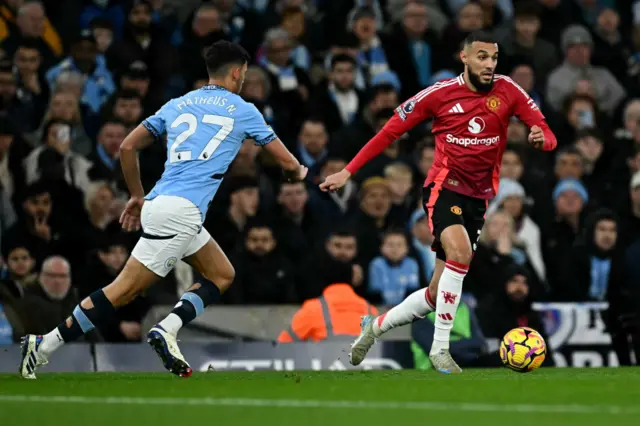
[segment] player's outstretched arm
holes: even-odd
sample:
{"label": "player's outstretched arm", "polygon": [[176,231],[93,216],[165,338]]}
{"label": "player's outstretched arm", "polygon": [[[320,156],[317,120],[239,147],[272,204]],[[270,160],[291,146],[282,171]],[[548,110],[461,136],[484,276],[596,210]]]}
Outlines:
{"label": "player's outstretched arm", "polygon": [[357,154],[342,171],[329,176],[320,185],[320,189],[325,192],[332,192],[337,190],[344,186],[351,176],[364,165],[384,151],[391,143],[412,128],[424,118],[417,114],[409,118],[402,118],[397,114],[390,118],[383,128],[369,141],[360,150]]}
{"label": "player's outstretched arm", "polygon": [[294,155],[289,151],[279,138],[277,138],[265,145],[265,149],[274,156],[279,165],[283,170],[285,177],[288,181],[302,181],[306,176],[308,171],[307,167],[301,165]]}
{"label": "player's outstretched arm", "polygon": [[153,140],[153,135],[142,125],[138,125],[125,139],[120,147],[120,160],[123,174],[129,190],[131,197],[120,219],[123,228],[128,231],[133,231],[139,229],[140,225],[140,213],[144,199],[144,191],[141,180],[138,157],[138,151],[149,145]]}

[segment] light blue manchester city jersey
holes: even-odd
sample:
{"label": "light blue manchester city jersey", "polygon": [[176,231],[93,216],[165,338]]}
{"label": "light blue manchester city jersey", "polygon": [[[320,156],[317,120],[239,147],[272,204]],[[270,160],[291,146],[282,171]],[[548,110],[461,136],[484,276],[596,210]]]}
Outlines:
{"label": "light blue manchester city jersey", "polygon": [[254,105],[245,101],[239,96],[219,86],[209,85],[168,102],[154,115],[144,120],[142,124],[156,137],[167,134],[167,159],[162,176],[150,193],[145,198],[149,200],[159,195],[170,195],[184,197],[193,202],[200,209],[204,220],[209,205],[220,185],[224,174],[240,149],[245,138],[253,138],[258,145],[265,145],[277,138],[274,132]]}

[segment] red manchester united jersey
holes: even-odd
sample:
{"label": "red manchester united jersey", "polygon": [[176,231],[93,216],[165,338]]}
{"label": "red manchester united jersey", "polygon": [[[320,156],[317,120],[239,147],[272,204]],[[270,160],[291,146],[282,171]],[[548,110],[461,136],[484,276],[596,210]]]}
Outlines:
{"label": "red manchester united jersey", "polygon": [[436,142],[436,151],[433,165],[430,170],[425,185],[432,183],[464,195],[482,199],[491,199],[496,195],[498,187],[501,158],[507,142],[507,129],[510,118],[515,115],[528,126],[541,125],[544,121],[544,117],[535,103],[522,88],[507,76],[495,75],[493,88],[489,93],[474,92],[465,84],[463,74],[456,78],[439,82],[415,95],[397,108],[396,113],[385,126],[386,130],[398,137],[424,120],[433,119],[432,129]]}

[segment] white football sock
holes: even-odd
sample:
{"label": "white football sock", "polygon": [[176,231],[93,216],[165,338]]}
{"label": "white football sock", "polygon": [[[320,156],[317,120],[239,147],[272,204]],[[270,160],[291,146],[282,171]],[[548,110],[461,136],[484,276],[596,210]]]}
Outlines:
{"label": "white football sock", "polygon": [[160,326],[167,332],[175,337],[180,329],[183,325],[182,319],[177,315],[171,312],[167,317],[157,324]]}
{"label": "white football sock", "polygon": [[378,336],[393,328],[408,324],[417,319],[424,318],[426,315],[435,310],[435,304],[430,295],[427,287],[416,291],[411,294],[403,301],[392,309],[376,318],[373,326],[374,334]]}
{"label": "white football sock", "polygon": [[65,343],[57,327],[49,333],[43,336],[43,340],[40,346],[39,350],[47,357]]}
{"label": "white football sock", "polygon": [[447,261],[438,286],[438,293],[436,303],[436,315],[434,339],[430,353],[434,354],[438,352],[442,349],[449,349],[450,334],[460,300],[464,278],[468,270],[468,266],[454,261]]}

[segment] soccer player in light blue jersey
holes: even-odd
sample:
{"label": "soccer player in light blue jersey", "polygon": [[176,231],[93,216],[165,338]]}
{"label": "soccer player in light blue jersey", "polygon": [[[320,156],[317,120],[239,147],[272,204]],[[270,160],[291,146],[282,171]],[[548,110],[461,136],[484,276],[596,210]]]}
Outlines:
{"label": "soccer player in light blue jersey", "polygon": [[[190,288],[167,317],[151,329],[146,340],[159,356],[166,369],[179,376],[188,377],[193,373],[177,346],[177,334],[181,327],[194,319],[210,304],[217,302],[234,279],[234,269],[227,257],[202,225],[208,209],[229,165],[236,156],[244,140],[250,138],[266,149],[277,159],[288,181],[304,180],[307,171],[285,147],[254,105],[246,102],[238,95],[243,83],[249,58],[247,52],[237,44],[221,41],[211,45],[205,56],[209,77],[209,85],[170,101],[129,134],[121,146],[121,164],[131,197],[119,221],[126,231],[144,230],[123,270],[110,285],[92,294],[81,302],[66,321],[44,336],[28,335],[23,338],[20,374],[26,379],[34,379],[36,368],[47,363],[51,354],[65,343],[76,340],[89,331],[113,320],[116,309],[126,305],[158,279],[167,275],[180,258],[198,270],[205,278]],[[167,134],[167,159],[163,175],[149,194],[144,195],[138,162],[138,151]]]}

